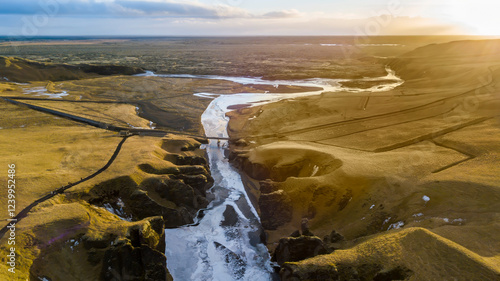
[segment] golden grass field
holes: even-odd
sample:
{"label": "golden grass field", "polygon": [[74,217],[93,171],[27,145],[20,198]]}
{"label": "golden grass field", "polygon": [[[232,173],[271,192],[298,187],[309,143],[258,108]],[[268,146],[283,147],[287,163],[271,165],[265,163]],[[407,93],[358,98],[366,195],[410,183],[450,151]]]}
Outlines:
{"label": "golden grass field", "polygon": [[[76,276],[82,280],[91,280],[99,278],[101,263],[84,262],[90,254],[87,249],[74,243],[83,239],[95,241],[106,241],[111,236],[126,240],[133,225],[148,226],[148,219],[126,222],[99,205],[89,204],[89,200],[97,198],[108,189],[114,190],[122,188],[119,183],[125,179],[140,187],[154,202],[171,209],[183,209],[179,203],[166,200],[142,183],[152,179],[168,177],[164,173],[180,173],[175,161],[178,154],[184,157],[204,157],[204,150],[192,151],[199,143],[192,139],[171,135],[164,137],[133,136],[126,141],[116,159],[108,169],[95,177],[37,205],[16,226],[16,281],[43,276],[51,276],[57,280],[67,280]],[[121,140],[117,133],[108,131],[37,111],[1,100],[0,158],[3,166],[14,163],[16,167],[16,212],[20,211],[36,200],[67,184],[76,182],[94,173],[106,164]],[[187,133],[203,134],[199,120],[201,114],[210,101],[193,96],[194,92],[213,91],[230,94],[245,88],[241,85],[223,81],[115,76],[61,82],[33,81],[28,85],[0,83],[0,96],[34,98],[23,102],[119,126],[149,128],[150,121],[138,116],[136,107],[147,101],[155,105],[158,111],[180,116],[180,120],[193,125]],[[0,279],[12,280],[5,262],[9,247],[4,236],[0,249],[2,256]],[[34,93],[26,94],[26,89],[41,88],[48,93],[59,93],[67,90],[70,95],[60,98],[52,98]],[[2,204],[2,227],[7,225],[7,206]],[[11,59],[3,67],[20,69],[16,63],[23,60]],[[0,184],[7,186],[7,177],[1,177]],[[161,239],[157,237],[152,246],[156,247]],[[187,147],[190,151],[181,151],[181,147]],[[5,201],[7,194],[0,196]]]}
{"label": "golden grass field", "polygon": [[[400,266],[413,271],[410,280],[498,280],[500,276],[500,146],[500,41],[465,41],[427,46],[411,51],[416,45],[409,45],[394,52],[388,49],[364,50],[371,54],[396,57],[385,59],[357,55],[353,60],[323,61],[329,52],[307,53],[311,58],[266,58],[284,53],[282,47],[270,50],[270,54],[253,54],[259,61],[248,66],[251,74],[277,78],[344,77],[380,76],[386,63],[406,82],[388,93],[329,93],[232,111],[229,127],[231,138],[247,140],[237,148],[233,143],[233,152],[249,162],[247,174],[258,174],[251,168],[264,167],[293,206],[293,218],[275,230],[268,230],[268,248],[272,251],[281,237],[287,236],[299,228],[304,217],[309,219],[310,230],[321,238],[334,229],[346,238],[333,253],[283,265],[284,280],[291,275],[306,280],[317,272],[345,266],[359,267],[368,264],[381,265],[384,271]],[[133,228],[151,229],[151,218],[125,221],[101,206],[89,202],[105,193],[131,189],[134,195],[146,195],[154,202],[168,209],[181,210],[183,204],[162,198],[148,183],[167,178],[185,168],[204,170],[204,166],[177,164],[177,157],[202,157],[204,153],[196,140],[182,136],[169,135],[162,137],[133,136],[127,139],[113,164],[101,174],[37,205],[17,226],[17,281],[49,276],[57,280],[93,280],[99,277],[101,265],[92,260],[92,256],[102,256],[103,250],[92,251],[74,242],[83,239],[105,243],[126,240]],[[281,91],[296,92],[305,88],[245,85],[219,80],[123,76],[106,76],[77,71],[67,65],[39,64],[33,61],[0,57],[0,70],[30,84],[24,85],[4,81],[0,83],[0,97],[35,98],[24,102],[119,126],[149,127],[152,120],[156,128],[179,133],[203,135],[200,116],[211,100],[192,95],[201,92],[227,94],[245,92]],[[122,139],[118,134],[12,104],[1,99],[0,104],[0,165],[16,164],[16,211],[20,210],[58,188],[86,177],[105,165]],[[246,60],[238,53],[250,50],[246,47],[237,51],[236,67],[229,64],[220,50],[217,62],[225,74],[243,75]],[[159,70],[194,71],[197,57],[187,57],[178,65],[162,65]],[[8,248],[5,237],[0,242],[0,280],[9,278],[5,261]],[[35,86],[49,93],[70,93],[60,99],[24,93]],[[159,247],[161,238],[154,232],[147,232],[149,247]],[[303,53],[303,46],[290,47],[290,57]],[[214,74],[221,74],[205,61],[200,67]],[[1,204],[0,220],[7,219],[6,205]],[[87,48],[102,47],[98,42],[82,42]],[[0,185],[7,185],[6,167]],[[39,67],[49,67],[49,71],[40,71]],[[1,194],[0,200],[6,201],[6,194]],[[191,202],[196,206],[205,202]]]}
{"label": "golden grass field", "polygon": [[[293,208],[293,219],[277,229],[268,231],[270,248],[275,247],[279,239],[300,228],[302,218],[308,217],[310,230],[319,237],[327,235],[334,229],[346,238],[340,249],[331,254],[285,265],[284,280],[306,279],[329,267],[345,265],[380,264],[387,270],[401,266],[414,272],[410,280],[496,280],[500,278],[500,225],[498,220],[500,212],[500,54],[500,41],[467,41],[427,46],[386,61],[406,81],[403,85],[388,92],[374,93],[324,93],[319,96],[300,98],[231,112],[230,136],[255,142],[244,148],[238,148],[241,157],[254,164],[266,167],[270,176],[291,200]],[[251,165],[246,172],[255,173]]]}
{"label": "golden grass field", "polygon": [[[19,211],[37,199],[70,182],[75,182],[93,173],[105,165],[120,140],[115,134],[91,127],[78,124],[70,121],[9,104],[2,100],[2,132],[0,136],[2,165],[16,164],[16,210]],[[43,249],[43,245],[58,236],[62,229],[67,229],[92,219],[93,231],[101,232],[110,226],[106,225],[122,223],[120,219],[106,211],[97,209],[81,200],[68,200],[63,196],[57,196],[34,208],[26,219],[17,224],[16,237],[16,248],[18,255],[16,280],[25,280],[29,277],[31,265]],[[90,186],[101,181],[129,174],[134,171],[136,165],[132,165],[136,159],[147,159],[158,140],[151,138],[131,139],[110,170],[88,182]],[[82,259],[79,255],[66,255],[58,257],[61,262],[76,263]],[[93,272],[82,266],[79,270],[83,279]],[[7,273],[6,264],[2,263],[2,278],[12,278]],[[72,192],[80,192],[89,186],[76,186]],[[6,253],[5,239],[2,239],[1,253]],[[7,217],[7,212],[3,211],[1,217],[4,222]],[[1,184],[6,186],[6,180],[3,176]],[[84,232],[83,229],[70,235],[74,235]]]}

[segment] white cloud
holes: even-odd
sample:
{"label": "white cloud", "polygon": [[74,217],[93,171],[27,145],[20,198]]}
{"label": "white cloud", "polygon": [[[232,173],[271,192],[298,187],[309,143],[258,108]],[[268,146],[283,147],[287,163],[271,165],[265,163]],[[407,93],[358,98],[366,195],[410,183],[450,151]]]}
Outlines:
{"label": "white cloud", "polygon": [[[68,1],[64,4],[50,5],[51,10],[56,11],[54,16],[64,16],[71,15],[87,17],[161,17],[184,18],[212,18],[216,19],[239,18],[287,18],[301,16],[297,10],[291,10],[273,11],[260,15],[253,14],[242,8],[235,6],[221,3],[207,4],[196,1],[162,0],[76,0],[74,1]],[[0,10],[0,14],[11,14],[34,15],[45,11],[46,0],[26,0],[21,1],[2,3]],[[57,3],[55,0],[49,3]]]}
{"label": "white cloud", "polygon": [[51,10],[56,11],[56,16],[71,15],[85,16],[89,17],[96,16],[160,16],[183,17],[218,18],[245,17],[251,16],[250,13],[243,9],[226,5],[209,5],[194,1],[158,0],[87,0],[64,1],[66,3],[52,1],[25,0],[21,1],[2,3],[0,10],[0,14],[18,14],[29,15],[44,12],[46,7],[50,6]]}
{"label": "white cloud", "polygon": [[295,9],[291,9],[289,10],[275,11],[264,14],[262,17],[267,18],[295,18],[300,17],[302,16],[300,12]]}
{"label": "white cloud", "polygon": [[[358,18],[354,14],[330,13],[323,11],[302,13],[294,9],[262,12],[255,14],[241,8],[220,3],[210,4],[194,1],[162,0],[79,0],[71,1],[67,0],[67,4],[59,6],[47,25],[37,27],[38,35],[192,35],[356,35],[357,31],[365,29],[367,24],[381,22],[374,18]],[[426,18],[394,17],[388,25],[380,26],[380,33],[372,35],[464,34],[464,30],[459,30],[453,22]],[[32,16],[44,11],[39,4],[39,0],[19,0],[16,2],[10,1],[0,6],[0,14],[5,19],[0,26],[0,34],[23,34],[23,29],[27,22],[21,20],[25,17],[33,23]]]}

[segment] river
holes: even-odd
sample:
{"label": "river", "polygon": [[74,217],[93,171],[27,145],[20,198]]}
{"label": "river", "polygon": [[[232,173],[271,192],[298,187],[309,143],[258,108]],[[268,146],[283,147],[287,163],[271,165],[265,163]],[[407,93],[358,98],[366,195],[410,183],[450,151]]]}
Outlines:
{"label": "river", "polygon": [[[253,281],[268,280],[279,280],[273,269],[267,247],[260,241],[261,225],[257,211],[249,199],[239,173],[226,159],[224,151],[228,143],[211,140],[206,146],[211,173],[215,183],[209,191],[214,199],[193,224],[173,229],[165,229],[166,252],[168,268],[175,280],[185,281],[192,280],[212,280],[216,281],[245,280]],[[157,75],[149,72],[141,76],[155,76],[177,78],[215,79],[231,81],[244,84],[288,85],[312,87],[320,87],[324,90],[299,93],[244,93],[228,95],[222,95],[211,93],[196,93],[195,95],[213,99],[201,117],[206,136],[228,137],[227,130],[229,119],[226,114],[230,105],[245,104],[256,105],[305,96],[316,95],[326,92],[378,92],[390,90],[404,83],[392,70],[387,69],[388,75],[383,77],[358,79],[364,81],[388,81],[382,85],[364,89],[343,87],[339,82],[350,81],[345,79],[313,79],[289,81],[270,81],[257,78],[192,75]]]}

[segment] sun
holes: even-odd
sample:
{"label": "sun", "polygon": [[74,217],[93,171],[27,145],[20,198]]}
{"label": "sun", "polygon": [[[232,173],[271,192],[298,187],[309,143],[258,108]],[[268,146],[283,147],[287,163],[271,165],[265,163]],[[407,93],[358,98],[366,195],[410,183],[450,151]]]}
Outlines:
{"label": "sun", "polygon": [[500,10],[500,1],[492,0],[451,0],[446,2],[445,8],[442,12],[455,22],[462,24],[465,28],[470,29],[474,33],[478,35],[500,35],[500,18],[498,14]]}

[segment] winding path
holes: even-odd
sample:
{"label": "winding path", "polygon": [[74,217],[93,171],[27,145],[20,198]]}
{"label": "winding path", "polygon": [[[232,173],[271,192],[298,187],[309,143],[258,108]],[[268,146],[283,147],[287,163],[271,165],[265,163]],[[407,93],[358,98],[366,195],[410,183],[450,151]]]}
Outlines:
{"label": "winding path", "polygon": [[[71,183],[65,186],[61,187],[42,197],[32,203],[26,207],[21,211],[14,217],[9,220],[15,222],[16,224],[24,218],[34,207],[43,202],[54,197],[59,194],[61,194],[68,189],[79,184],[89,180],[95,177],[103,172],[110,167],[118,155],[125,141],[130,137],[125,135],[116,148],[113,154],[109,160],[104,166],[94,173],[74,183]],[[0,230],[0,239],[2,239],[5,234],[8,230],[7,225]]]}
{"label": "winding path", "polygon": [[[52,198],[58,194],[61,194],[68,189],[93,178],[100,174],[110,167],[118,155],[123,145],[128,138],[133,135],[140,135],[158,137],[162,137],[169,133],[174,134],[179,134],[181,133],[160,130],[148,129],[137,129],[122,127],[74,115],[51,109],[21,102],[13,99],[35,100],[39,100],[31,98],[1,97],[0,98],[7,102],[20,106],[25,106],[31,109],[50,114],[99,128],[115,132],[126,131],[130,133],[129,135],[125,135],[116,148],[113,154],[109,160],[104,166],[94,173],[78,181],[59,188],[44,196],[38,199],[26,207],[14,217],[7,221],[17,223],[25,217],[34,207],[43,202]],[[211,139],[228,140],[228,138],[213,137],[209,137],[187,134],[181,134],[186,136],[202,139]],[[1,240],[8,230],[8,224],[0,230],[0,238]],[[120,102],[108,102],[111,103],[122,103]]]}

